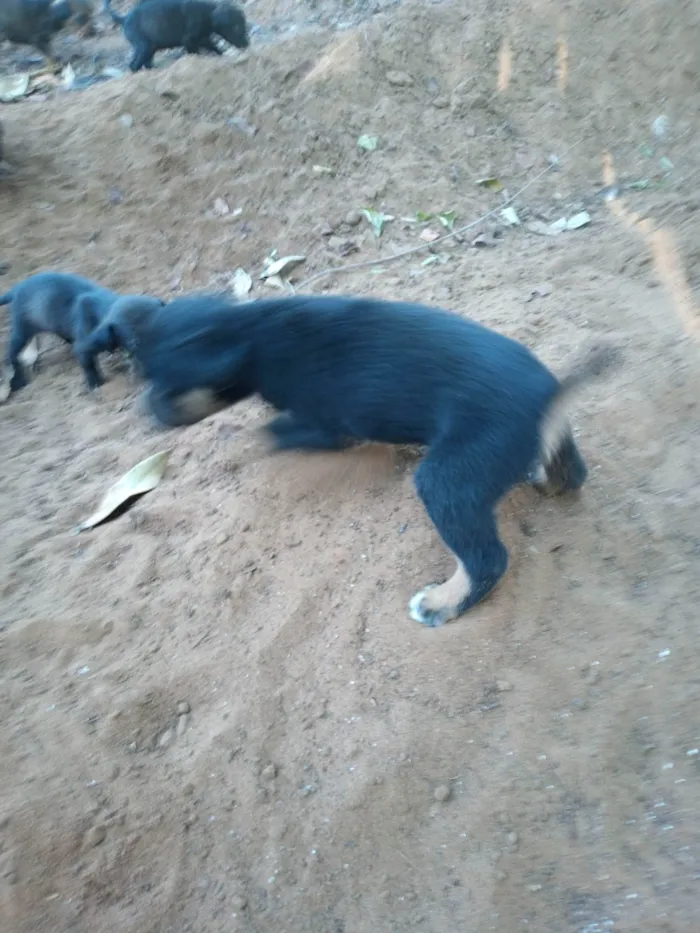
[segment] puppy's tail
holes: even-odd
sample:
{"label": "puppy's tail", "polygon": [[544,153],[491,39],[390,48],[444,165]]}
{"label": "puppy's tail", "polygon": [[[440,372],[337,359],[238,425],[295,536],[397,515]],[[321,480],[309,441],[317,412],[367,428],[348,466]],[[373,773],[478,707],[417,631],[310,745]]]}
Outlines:
{"label": "puppy's tail", "polygon": [[558,389],[550,400],[540,425],[540,446],[542,461],[547,463],[555,456],[569,430],[568,411],[573,395],[593,380],[605,375],[618,368],[622,362],[622,353],[619,347],[605,342],[595,342],[587,345],[570,364],[568,371],[560,381]]}
{"label": "puppy's tail", "polygon": [[0,306],[9,304],[13,301],[14,293],[14,289],[9,290],[6,294],[0,295]]}

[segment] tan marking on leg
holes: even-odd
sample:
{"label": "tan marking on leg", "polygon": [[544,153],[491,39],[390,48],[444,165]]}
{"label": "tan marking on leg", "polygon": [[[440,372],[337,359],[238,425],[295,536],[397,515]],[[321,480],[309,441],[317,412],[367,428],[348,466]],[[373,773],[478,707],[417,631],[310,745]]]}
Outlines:
{"label": "tan marking on leg", "polygon": [[412,598],[409,604],[409,611],[411,616],[415,621],[432,626],[437,626],[457,617],[460,613],[460,606],[468,597],[472,590],[472,582],[469,574],[461,561],[456,558],[457,567],[452,577],[443,584],[427,586]]}
{"label": "tan marking on leg", "polygon": [[227,406],[217,398],[211,389],[199,388],[188,391],[177,397],[174,403],[179,415],[190,421],[198,421],[221,410]]}
{"label": "tan marking on leg", "polygon": [[471,579],[462,562],[457,559],[457,567],[452,577],[444,583],[426,591],[422,601],[422,608],[426,611],[439,611],[456,609],[470,594],[472,586]]}
{"label": "tan marking on leg", "polygon": [[567,433],[571,430],[567,412],[567,405],[568,399],[565,397],[560,400],[556,400],[547,413],[540,426],[540,457],[545,469],[557,453]]}

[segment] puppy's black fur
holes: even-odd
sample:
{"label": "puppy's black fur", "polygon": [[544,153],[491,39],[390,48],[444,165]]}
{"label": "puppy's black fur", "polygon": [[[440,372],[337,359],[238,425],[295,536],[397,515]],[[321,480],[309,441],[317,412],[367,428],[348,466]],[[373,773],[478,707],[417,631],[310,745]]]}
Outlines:
{"label": "puppy's black fur", "polygon": [[81,342],[105,317],[120,295],[86,278],[68,273],[42,272],[29,277],[0,297],[0,305],[11,304],[11,331],[6,363],[13,369],[9,390],[16,391],[25,386],[27,381],[19,357],[23,349],[32,338],[44,331],[55,334],[73,346],[74,354],[81,364],[88,389],[93,390],[103,384],[104,380],[92,356],[82,354],[79,349]]}
{"label": "puppy's black fur", "polygon": [[561,492],[580,488],[588,473],[562,409],[570,391],[616,360],[612,348],[591,353],[561,382],[521,344],[458,315],[420,305],[344,297],[293,297],[234,304],[218,297],[182,297],[146,316],[135,303],[124,299],[86,341],[85,351],[98,352],[117,342],[134,354],[149,385],[145,400],[153,415],[166,426],[186,424],[256,393],[281,412],[268,426],[279,449],[337,450],[357,441],[426,445],[428,450],[416,474],[416,488],[432,521],[458,563],[454,577],[439,586],[427,586],[410,601],[412,618],[433,627],[456,617],[487,596],[507,569],[508,557],[496,526],[495,505],[512,486],[525,481],[544,491]]}
{"label": "puppy's black fur", "polygon": [[49,62],[55,62],[51,49],[51,39],[75,16],[82,26],[91,21],[92,7],[90,0],[35,0],[3,0],[0,4],[0,35],[16,44],[33,45],[42,53]]}
{"label": "puppy's black fur", "polygon": [[135,72],[144,67],[152,68],[155,51],[183,47],[191,54],[207,51],[222,54],[211,37],[218,35],[237,48],[244,49],[249,45],[248,27],[244,13],[233,4],[208,0],[143,0],[124,17],[112,12],[110,0],[104,0],[104,8],[116,23],[121,25],[125,36],[132,46],[134,54],[130,63],[131,70]]}

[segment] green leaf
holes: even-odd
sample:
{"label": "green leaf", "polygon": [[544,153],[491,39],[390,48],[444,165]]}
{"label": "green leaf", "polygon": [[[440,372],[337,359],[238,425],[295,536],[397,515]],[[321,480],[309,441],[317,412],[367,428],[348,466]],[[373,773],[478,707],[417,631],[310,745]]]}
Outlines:
{"label": "green leaf", "polygon": [[420,223],[428,222],[434,219],[435,214],[431,213],[427,213],[422,211],[417,211],[415,216],[417,221]]}
{"label": "green leaf", "polygon": [[438,213],[437,217],[441,225],[450,231],[453,229],[456,217],[456,213],[453,211],[447,211]]}
{"label": "green leaf", "polygon": [[362,213],[371,225],[377,238],[381,236],[385,223],[394,220],[394,215],[388,215],[369,209],[363,209]]}
{"label": "green leaf", "polygon": [[474,183],[477,185],[497,192],[502,190],[503,186],[498,178],[492,177],[487,177],[485,178],[479,179]]}
{"label": "green leaf", "polygon": [[375,136],[365,135],[361,135],[357,141],[358,148],[367,151],[374,151],[378,148],[379,138]]}

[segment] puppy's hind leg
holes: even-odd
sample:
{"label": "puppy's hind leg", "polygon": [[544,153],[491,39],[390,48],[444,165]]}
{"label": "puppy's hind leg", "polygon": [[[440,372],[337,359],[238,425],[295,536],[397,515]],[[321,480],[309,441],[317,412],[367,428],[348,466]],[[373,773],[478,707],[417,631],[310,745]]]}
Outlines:
{"label": "puppy's hind leg", "polygon": [[508,554],[498,534],[494,512],[497,497],[493,491],[493,457],[485,458],[473,447],[466,448],[457,441],[443,442],[431,450],[417,471],[415,479],[417,491],[442,540],[456,559],[457,567],[452,577],[441,585],[429,584],[411,599],[409,606],[411,618],[430,627],[437,627],[457,617],[482,600],[492,591],[507,569]]}
{"label": "puppy's hind leg", "polygon": [[17,391],[28,384],[23,365],[20,356],[26,345],[37,335],[37,330],[28,322],[23,317],[20,312],[15,312],[8,350],[7,361],[13,372],[10,384],[11,391]]}
{"label": "puppy's hind leg", "polygon": [[154,50],[148,40],[138,36],[127,36],[132,45],[134,53],[129,65],[131,71],[135,73],[142,68],[152,69],[153,65]]}
{"label": "puppy's hind leg", "polygon": [[104,378],[98,365],[96,353],[89,349],[89,336],[96,329],[97,319],[93,298],[89,294],[81,296],[76,304],[75,311],[75,332],[73,346],[73,351],[83,370],[88,391],[94,391],[104,384]]}

